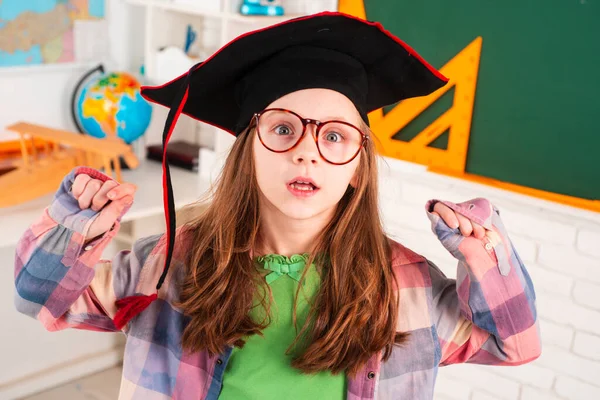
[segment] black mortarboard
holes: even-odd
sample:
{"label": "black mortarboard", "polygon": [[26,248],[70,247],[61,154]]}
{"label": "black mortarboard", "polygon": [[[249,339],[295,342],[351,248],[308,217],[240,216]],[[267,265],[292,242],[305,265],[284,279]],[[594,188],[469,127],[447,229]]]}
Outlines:
{"label": "black mortarboard", "polygon": [[[341,13],[324,12],[291,20],[242,35],[227,44],[205,61],[195,65],[186,73],[161,86],[142,88],[142,96],[148,100],[170,108],[163,132],[163,191],[167,229],[167,255],[163,272],[157,286],[158,291],[165,277],[172,257],[175,235],[175,211],[168,163],[166,156],[167,144],[177,119],[181,113],[224,130],[236,136],[246,128],[255,112],[259,112],[275,100],[294,91],[311,88],[331,89],[343,94],[353,102],[363,119],[368,124],[367,113],[408,98],[430,94],[448,81],[406,44],[383,28],[381,24],[367,21]],[[120,300],[115,323],[120,327],[157,297],[153,296],[136,296]]]}

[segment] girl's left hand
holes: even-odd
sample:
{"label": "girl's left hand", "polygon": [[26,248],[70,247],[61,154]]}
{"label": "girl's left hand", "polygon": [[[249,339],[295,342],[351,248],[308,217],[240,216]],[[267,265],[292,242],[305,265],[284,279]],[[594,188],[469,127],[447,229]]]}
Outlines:
{"label": "girl's left hand", "polygon": [[438,215],[452,229],[460,228],[461,234],[466,237],[473,235],[476,239],[483,239],[485,236],[485,228],[482,226],[472,221],[460,214],[456,213],[450,208],[441,202],[437,202],[434,206],[432,213]]}

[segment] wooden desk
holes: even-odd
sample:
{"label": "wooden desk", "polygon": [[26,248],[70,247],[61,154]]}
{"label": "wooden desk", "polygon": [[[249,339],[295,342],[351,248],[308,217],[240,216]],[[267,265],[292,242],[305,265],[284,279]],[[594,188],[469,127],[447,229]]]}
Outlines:
{"label": "wooden desk", "polygon": [[[137,169],[123,171],[123,179],[128,182],[136,184],[138,188],[133,205],[127,214],[123,217],[123,222],[134,220],[163,213],[162,186],[162,178],[161,165],[157,162],[143,161]],[[0,248],[15,245],[28,226],[39,218],[44,209],[52,202],[53,193],[13,207],[0,208]],[[209,188],[209,182],[196,173],[179,168],[171,167],[171,176],[176,208],[197,200]]]}

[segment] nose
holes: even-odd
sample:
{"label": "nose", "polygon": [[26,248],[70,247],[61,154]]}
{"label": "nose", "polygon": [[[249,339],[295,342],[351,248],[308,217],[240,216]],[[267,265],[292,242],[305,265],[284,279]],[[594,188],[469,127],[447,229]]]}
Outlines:
{"label": "nose", "polygon": [[293,153],[293,159],[295,163],[301,163],[305,162],[313,164],[319,163],[320,156],[315,139],[317,126],[313,123],[309,123],[306,128],[306,132],[300,141],[292,151]]}

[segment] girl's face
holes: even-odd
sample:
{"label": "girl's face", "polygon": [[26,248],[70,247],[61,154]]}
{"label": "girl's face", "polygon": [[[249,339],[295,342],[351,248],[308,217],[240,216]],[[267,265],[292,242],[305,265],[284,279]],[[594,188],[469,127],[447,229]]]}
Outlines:
{"label": "girl's face", "polygon": [[[254,157],[257,181],[262,194],[261,199],[269,209],[274,208],[291,219],[307,219],[326,213],[333,213],[337,204],[343,196],[349,184],[355,186],[357,167],[360,161],[360,154],[349,163],[342,165],[331,164],[321,158],[314,138],[316,125],[308,124],[304,138],[292,149],[283,153],[272,152],[263,146],[257,133],[254,138]],[[326,89],[305,89],[288,94],[270,104],[267,108],[283,108],[294,112],[302,117],[321,121],[338,120],[348,122],[357,127],[361,127],[361,118],[353,103],[345,96],[335,91]],[[317,188],[311,189],[310,185],[304,185],[296,181],[313,181]]]}

